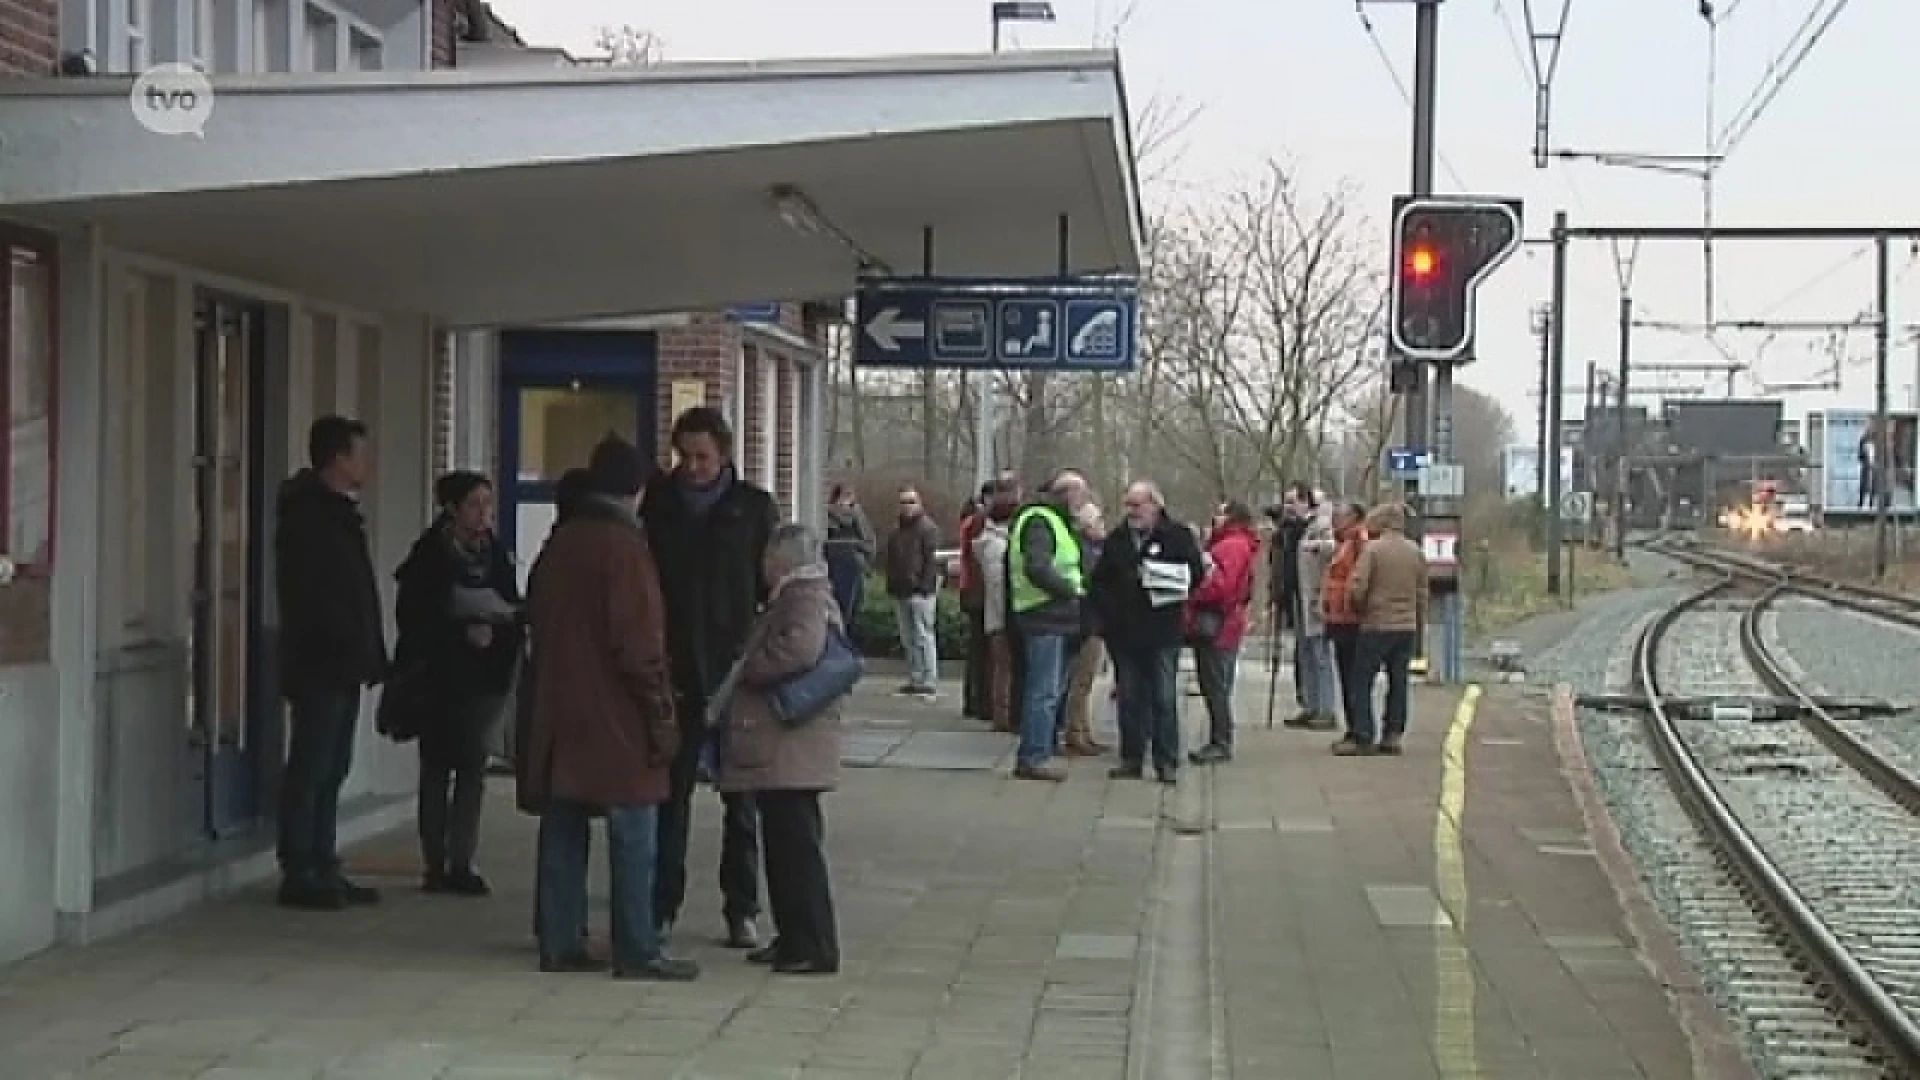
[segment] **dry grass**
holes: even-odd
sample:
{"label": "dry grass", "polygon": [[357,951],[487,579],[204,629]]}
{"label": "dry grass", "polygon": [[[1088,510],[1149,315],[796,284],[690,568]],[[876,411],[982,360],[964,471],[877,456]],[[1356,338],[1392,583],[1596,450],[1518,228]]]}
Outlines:
{"label": "dry grass", "polygon": [[[1522,546],[1511,546],[1476,555],[1469,566],[1466,580],[1469,634],[1477,638],[1498,633],[1535,616],[1570,606],[1569,596],[1553,597],[1546,589],[1546,554],[1529,550]],[[1625,587],[1633,581],[1630,572],[1602,551],[1567,548],[1570,558],[1562,561],[1563,584],[1572,583],[1571,599]]]}

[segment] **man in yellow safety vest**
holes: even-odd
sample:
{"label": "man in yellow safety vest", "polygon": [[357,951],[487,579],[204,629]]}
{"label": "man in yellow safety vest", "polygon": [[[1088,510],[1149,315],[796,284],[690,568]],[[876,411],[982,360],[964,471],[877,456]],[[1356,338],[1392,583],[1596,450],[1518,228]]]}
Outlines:
{"label": "man in yellow safety vest", "polygon": [[1081,633],[1085,585],[1082,572],[1080,542],[1071,521],[1088,499],[1089,488],[1084,476],[1073,470],[1063,470],[1043,489],[1039,497],[1016,514],[1009,531],[1008,562],[1009,602],[1024,649],[1024,682],[1020,713],[1020,738],[1014,775],[1020,778],[1058,782],[1066,778],[1065,770],[1052,763],[1059,706],[1066,684],[1066,660],[1070,642]]}

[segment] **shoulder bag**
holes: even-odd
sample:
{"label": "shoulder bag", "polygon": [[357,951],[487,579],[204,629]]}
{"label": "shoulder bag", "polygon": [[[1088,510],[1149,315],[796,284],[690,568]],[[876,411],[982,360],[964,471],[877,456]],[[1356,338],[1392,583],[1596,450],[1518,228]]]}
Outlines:
{"label": "shoulder bag", "polygon": [[810,669],[773,687],[768,696],[771,710],[782,726],[789,729],[798,728],[822,713],[850,693],[864,673],[864,661],[850,641],[838,619],[829,617],[822,654]]}

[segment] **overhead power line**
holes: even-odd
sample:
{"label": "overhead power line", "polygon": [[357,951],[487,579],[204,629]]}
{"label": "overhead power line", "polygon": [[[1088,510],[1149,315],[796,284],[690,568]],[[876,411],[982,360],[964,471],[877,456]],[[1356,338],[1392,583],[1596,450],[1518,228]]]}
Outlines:
{"label": "overhead power line", "polygon": [[1779,54],[1770,63],[1760,83],[1714,140],[1720,154],[1727,155],[1747,136],[1847,6],[1851,0],[1820,0],[1810,11]]}
{"label": "overhead power line", "polygon": [[[1414,106],[1414,99],[1411,91],[1401,76],[1376,28],[1364,8],[1365,0],[1355,0],[1355,11],[1369,41],[1394,85],[1411,113]],[[1437,152],[1436,156],[1441,167],[1458,190],[1463,191],[1469,190],[1457,171],[1443,152]]]}

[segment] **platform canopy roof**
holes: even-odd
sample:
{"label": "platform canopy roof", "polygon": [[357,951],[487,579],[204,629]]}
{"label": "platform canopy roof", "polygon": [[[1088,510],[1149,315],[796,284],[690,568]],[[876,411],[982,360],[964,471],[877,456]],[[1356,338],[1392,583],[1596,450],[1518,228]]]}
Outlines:
{"label": "platform canopy roof", "polygon": [[920,273],[928,250],[938,275],[1039,276],[1062,270],[1059,219],[1068,220],[1065,268],[1074,272],[1137,272],[1141,229],[1124,84],[1114,52],[1030,52],[1001,55],[606,68],[491,68],[471,71],[220,77],[204,137],[155,135],[137,124],[126,78],[8,81],[0,86],[6,128],[0,148],[0,216],[53,228],[99,227],[107,244],[371,310],[431,313],[452,325],[477,326],[712,308],[739,301],[828,299],[846,294],[863,261],[904,274]]}

